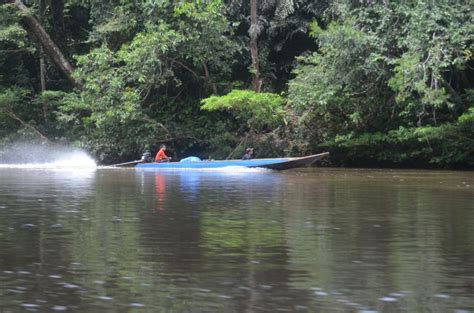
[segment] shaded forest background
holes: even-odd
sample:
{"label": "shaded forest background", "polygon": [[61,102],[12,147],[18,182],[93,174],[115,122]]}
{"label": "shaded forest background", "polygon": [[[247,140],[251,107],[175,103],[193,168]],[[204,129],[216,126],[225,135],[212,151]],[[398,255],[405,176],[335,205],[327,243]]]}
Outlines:
{"label": "shaded forest background", "polygon": [[259,0],[242,1],[228,0],[145,0],[100,1],[96,0],[2,0],[0,4],[0,146],[17,142],[62,143],[85,149],[104,164],[136,159],[146,150],[156,151],[161,143],[166,143],[176,158],[192,155],[214,159],[238,156],[248,146],[254,147],[256,157],[294,156],[330,150],[332,166],[377,166],[455,168],[472,168],[474,164],[473,14],[471,1],[439,1]]}

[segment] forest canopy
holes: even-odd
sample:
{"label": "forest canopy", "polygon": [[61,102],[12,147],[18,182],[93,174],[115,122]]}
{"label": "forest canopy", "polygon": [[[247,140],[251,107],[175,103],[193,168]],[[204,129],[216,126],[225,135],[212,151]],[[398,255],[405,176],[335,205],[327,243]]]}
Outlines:
{"label": "forest canopy", "polygon": [[155,150],[164,142],[177,158],[192,154],[204,157],[229,158],[250,146],[255,147],[255,155],[262,157],[305,154],[330,151],[332,165],[355,166],[385,166],[467,168],[474,166],[473,22],[471,1],[390,1],[230,0],[178,1],[4,0],[0,4],[0,145],[24,140],[52,143],[63,143],[87,150],[101,162],[106,163],[135,159],[145,150]]}

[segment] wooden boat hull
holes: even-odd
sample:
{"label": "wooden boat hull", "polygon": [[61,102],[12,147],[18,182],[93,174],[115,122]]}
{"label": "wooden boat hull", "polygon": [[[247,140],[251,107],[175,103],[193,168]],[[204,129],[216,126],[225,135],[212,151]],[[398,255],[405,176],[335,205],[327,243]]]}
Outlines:
{"label": "wooden boat hull", "polygon": [[245,160],[232,160],[210,161],[188,162],[173,162],[151,163],[139,163],[135,165],[135,169],[154,169],[158,170],[163,169],[208,169],[230,167],[262,168],[266,168],[276,170],[284,170],[294,168],[307,166],[324,157],[329,156],[329,152],[302,157],[280,158],[257,159]]}

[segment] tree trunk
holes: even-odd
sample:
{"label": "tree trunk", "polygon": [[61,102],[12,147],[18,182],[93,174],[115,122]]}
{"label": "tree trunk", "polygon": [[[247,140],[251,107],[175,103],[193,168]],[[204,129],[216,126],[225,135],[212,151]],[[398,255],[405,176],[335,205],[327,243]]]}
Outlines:
{"label": "tree trunk", "polygon": [[[40,50],[39,48],[40,56],[40,76],[41,90],[42,94],[46,89],[47,88],[46,81],[46,68],[45,55],[44,50],[42,45],[40,45]],[[39,2],[39,6],[40,22],[43,22],[43,17],[45,8],[44,1],[45,0],[40,0]],[[44,120],[47,122],[48,107],[48,103],[46,99],[44,99],[43,102],[43,108],[42,106]]]}
{"label": "tree trunk", "polygon": [[42,26],[34,17],[30,15],[29,9],[19,0],[9,0],[22,12],[22,20],[25,26],[26,30],[34,36],[39,42],[43,48],[45,53],[52,61],[57,67],[66,77],[74,86],[80,89],[82,88],[82,84],[74,79],[72,76],[74,69],[51,38],[46,32]]}
{"label": "tree trunk", "polygon": [[202,62],[205,75],[205,79],[208,84],[211,88],[214,95],[217,95],[217,90],[216,85],[212,82],[210,77],[208,68],[205,62]]}
{"label": "tree trunk", "polygon": [[260,92],[261,86],[259,65],[258,54],[258,43],[257,41],[259,33],[258,20],[257,9],[258,5],[257,4],[258,0],[250,0],[250,18],[251,24],[249,33],[250,37],[250,47],[253,72],[252,87],[255,92]]}
{"label": "tree trunk", "polygon": [[[46,80],[46,67],[44,51],[42,46],[40,46],[40,74],[41,90],[42,94],[47,89]],[[49,107],[47,99],[43,99],[43,104],[42,109],[43,113],[43,117],[46,123],[47,119],[48,111]]]}

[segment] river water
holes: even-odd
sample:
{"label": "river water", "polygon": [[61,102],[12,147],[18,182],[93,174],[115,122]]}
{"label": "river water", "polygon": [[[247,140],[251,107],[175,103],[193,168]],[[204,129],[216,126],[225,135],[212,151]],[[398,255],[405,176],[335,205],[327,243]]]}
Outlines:
{"label": "river water", "polygon": [[130,169],[72,169],[0,168],[0,312],[198,312],[446,312],[461,313],[474,312],[474,172],[331,169],[306,169],[277,172],[265,170],[193,171],[141,171]]}

